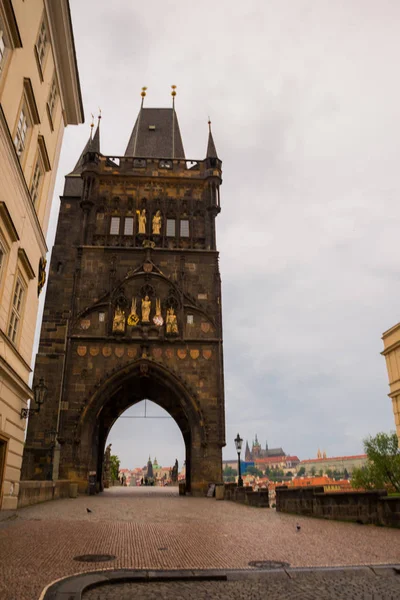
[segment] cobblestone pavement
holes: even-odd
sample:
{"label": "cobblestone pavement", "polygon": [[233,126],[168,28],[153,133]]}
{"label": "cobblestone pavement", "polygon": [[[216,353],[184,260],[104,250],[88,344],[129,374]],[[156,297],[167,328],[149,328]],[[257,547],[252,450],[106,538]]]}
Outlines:
{"label": "cobblestone pavement", "polygon": [[230,581],[201,581],[197,582],[185,581],[151,583],[132,583],[107,585],[93,589],[83,594],[83,600],[131,600],[136,597],[145,600],[207,600],[211,599],[222,600],[365,600],[397,600],[400,596],[400,576],[395,574],[375,575],[369,568],[347,572],[307,573],[271,573],[267,577]]}
{"label": "cobblestone pavement", "polygon": [[[129,568],[142,569],[247,569],[249,561],[266,560],[285,561],[293,567],[380,564],[400,564],[400,535],[399,530],[320,520],[277,513],[274,509],[260,509],[208,498],[179,497],[174,488],[113,488],[97,496],[81,496],[76,499],[64,499],[20,509],[16,515],[0,523],[0,599],[5,600],[34,600],[48,583],[65,576],[92,570]],[[75,562],[74,557],[85,554],[115,554],[115,560],[102,563]],[[301,532],[296,532],[296,523],[301,524]],[[87,513],[87,506],[93,512]]]}

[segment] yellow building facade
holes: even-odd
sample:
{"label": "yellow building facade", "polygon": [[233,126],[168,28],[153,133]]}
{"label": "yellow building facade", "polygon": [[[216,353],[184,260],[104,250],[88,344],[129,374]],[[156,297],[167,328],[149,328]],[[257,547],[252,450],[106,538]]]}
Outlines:
{"label": "yellow building facade", "polygon": [[28,384],[29,380],[40,289],[44,281],[44,271],[47,248],[45,239],[64,129],[66,125],[82,123],[84,119],[69,4],[68,0],[0,0],[0,509],[15,509],[17,505],[26,421],[20,414],[34,396]]}
{"label": "yellow building facade", "polygon": [[399,323],[384,333],[382,337],[384,348],[382,355],[385,357],[390,387],[389,396],[391,398],[397,434],[400,439],[400,323]]}

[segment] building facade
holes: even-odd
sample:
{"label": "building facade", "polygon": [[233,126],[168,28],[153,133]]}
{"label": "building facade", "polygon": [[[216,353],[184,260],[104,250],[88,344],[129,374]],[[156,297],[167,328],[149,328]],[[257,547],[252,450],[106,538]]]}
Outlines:
{"label": "building facade", "polygon": [[383,334],[384,351],[381,353],[385,357],[390,390],[388,395],[392,402],[392,406],[396,430],[399,438],[400,438],[400,322]]}
{"label": "building facade", "polygon": [[55,180],[64,129],[66,125],[83,123],[83,112],[68,0],[12,0],[0,0],[0,508],[15,509],[17,504],[26,420],[21,417],[21,411],[34,396],[28,384],[38,306],[38,295],[45,280],[46,235]]}
{"label": "building facade", "polygon": [[345,469],[350,476],[354,468],[361,468],[366,465],[367,459],[367,454],[350,456],[332,457],[327,457],[325,453],[314,459],[303,460],[298,463],[297,470],[304,466],[306,475],[319,474],[321,470],[325,475],[329,471],[335,471],[343,474]]}
{"label": "building facade", "polygon": [[[66,479],[77,481],[81,491],[87,490],[88,474],[95,471],[101,489],[104,450],[108,434],[115,420],[127,408],[144,399],[150,399],[166,410],[176,421],[183,435],[186,451],[186,486],[194,494],[203,494],[208,488],[208,483],[222,481],[222,448],[225,444],[224,392],[222,342],[221,286],[216,238],[216,218],[220,211],[221,161],[218,157],[210,128],[205,159],[186,160],[175,108],[144,108],[142,104],[123,157],[106,156],[100,150],[100,122],[95,134],[88,142],[73,171],[66,178],[52,258],[39,349],[35,369],[35,381],[45,378],[49,396],[37,417],[29,422],[23,467],[23,479]],[[56,443],[53,449],[49,431],[56,431]]]}

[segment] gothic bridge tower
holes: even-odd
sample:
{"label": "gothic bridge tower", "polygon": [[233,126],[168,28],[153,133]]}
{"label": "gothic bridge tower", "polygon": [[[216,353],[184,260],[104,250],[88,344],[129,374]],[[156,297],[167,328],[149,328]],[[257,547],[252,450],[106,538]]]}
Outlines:
{"label": "gothic bridge tower", "polygon": [[175,108],[143,108],[143,102],[124,155],[118,158],[100,153],[100,119],[95,135],[91,136],[74,170],[66,176],[50,270],[39,349],[36,360],[34,383],[44,378],[48,390],[45,402],[29,421],[23,467],[23,479],[68,479],[78,482],[80,491],[86,491],[89,472],[95,472],[101,490],[104,448],[109,431],[118,416],[130,406],[146,398],[163,407],[177,422],[185,441],[187,485],[193,494],[203,494],[210,482],[222,481],[222,448],[225,444],[224,398],[220,276],[216,243],[215,220],[220,211],[221,165],[210,129],[206,159],[189,161],[185,156]]}

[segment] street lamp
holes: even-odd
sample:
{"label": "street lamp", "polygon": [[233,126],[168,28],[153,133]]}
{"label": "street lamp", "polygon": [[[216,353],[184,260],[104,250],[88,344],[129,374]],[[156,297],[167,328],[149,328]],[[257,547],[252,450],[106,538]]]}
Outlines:
{"label": "street lamp", "polygon": [[234,441],[238,455],[238,486],[241,487],[243,486],[243,481],[241,475],[240,455],[243,441],[242,437],[241,439],[238,432],[237,436]]}
{"label": "street lamp", "polygon": [[21,419],[25,419],[34,414],[39,413],[41,405],[44,403],[45,397],[48,390],[47,386],[46,386],[43,378],[40,378],[39,383],[33,387],[34,396],[34,400],[37,405],[37,408],[21,408]]}

